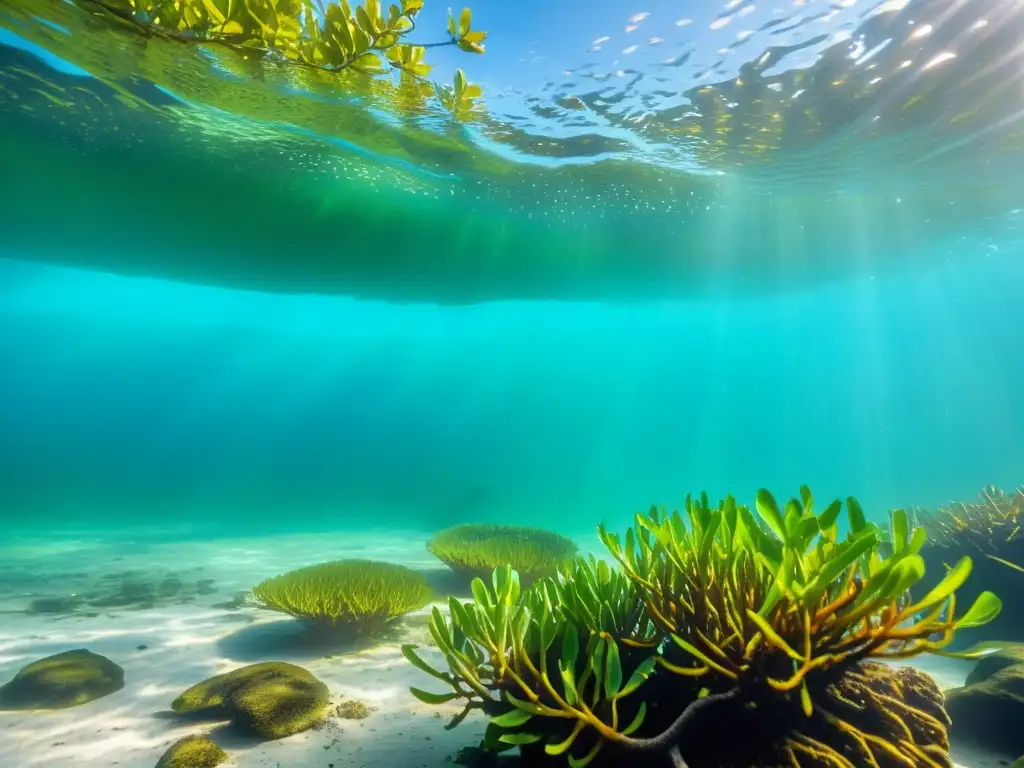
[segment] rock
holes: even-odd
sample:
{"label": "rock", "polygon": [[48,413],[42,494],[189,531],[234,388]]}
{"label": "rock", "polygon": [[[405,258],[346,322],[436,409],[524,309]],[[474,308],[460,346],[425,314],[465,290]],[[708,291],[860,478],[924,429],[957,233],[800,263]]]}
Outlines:
{"label": "rock", "polygon": [[122,668],[103,656],[92,653],[84,649],[78,649],[43,658],[26,666],[9,682],[0,689],[0,709],[15,710],[48,709],[60,709],[78,706],[111,694],[124,686],[124,673]]}
{"label": "rock", "polygon": [[1024,720],[1024,661],[1016,660],[1015,656],[1024,646],[982,659],[972,672],[965,686],[947,691],[946,708],[952,720],[952,733],[955,738],[977,742],[1012,759],[1024,752],[1024,729],[1020,728]]}
{"label": "rock", "polygon": [[208,714],[214,717],[229,717],[238,725],[267,739],[279,739],[305,730],[322,722],[329,699],[328,687],[303,668],[283,662],[266,662],[248,666],[208,679],[186,690],[172,704],[173,711],[180,714]]}
{"label": "rock", "polygon": [[966,685],[984,681],[1003,668],[1024,662],[1024,643],[1012,643],[986,642],[974,646],[969,650],[974,651],[995,650],[990,654],[979,659],[975,667],[966,678]]}
{"label": "rock", "polygon": [[203,736],[190,736],[180,740],[171,746],[163,755],[158,762],[156,768],[213,768],[227,760],[227,754],[212,740]]}

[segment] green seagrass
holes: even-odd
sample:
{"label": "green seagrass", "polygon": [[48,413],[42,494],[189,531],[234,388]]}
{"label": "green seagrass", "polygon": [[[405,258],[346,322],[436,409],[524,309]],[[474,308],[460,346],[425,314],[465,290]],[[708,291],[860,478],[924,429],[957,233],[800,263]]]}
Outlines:
{"label": "green seagrass", "polygon": [[569,539],[551,531],[525,526],[482,524],[462,524],[440,531],[427,543],[428,550],[452,569],[474,577],[478,576],[489,577],[494,569],[509,564],[525,582],[553,574],[570,563],[576,552],[576,545]]}
{"label": "green seagrass", "polygon": [[405,614],[428,604],[434,596],[432,590],[422,575],[406,567],[394,564],[367,560],[351,559],[324,563],[292,571],[266,580],[253,589],[254,596],[264,606],[312,623],[317,629],[352,638],[378,636]]}

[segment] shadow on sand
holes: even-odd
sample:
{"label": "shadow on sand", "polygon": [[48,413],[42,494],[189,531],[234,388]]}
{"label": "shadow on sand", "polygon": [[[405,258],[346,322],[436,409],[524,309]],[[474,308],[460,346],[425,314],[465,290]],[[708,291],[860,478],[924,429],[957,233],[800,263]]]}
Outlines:
{"label": "shadow on sand", "polygon": [[436,600],[446,600],[451,596],[461,598],[472,599],[471,579],[446,567],[442,568],[417,569],[424,577],[434,592]]}

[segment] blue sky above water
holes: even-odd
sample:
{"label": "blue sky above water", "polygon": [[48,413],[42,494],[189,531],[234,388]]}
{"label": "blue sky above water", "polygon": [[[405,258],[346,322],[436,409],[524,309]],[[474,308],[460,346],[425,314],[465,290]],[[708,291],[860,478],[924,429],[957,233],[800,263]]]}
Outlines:
{"label": "blue sky above water", "polygon": [[[513,4],[484,0],[468,4],[473,12],[474,27],[489,31],[485,56],[470,56],[449,48],[430,51],[439,74],[461,65],[473,78],[495,89],[513,88],[536,92],[545,81],[561,84],[576,77],[585,66],[616,80],[635,70],[666,74],[680,91],[697,84],[695,78],[719,61],[735,75],[742,63],[755,60],[767,46],[802,44],[816,38],[816,44],[785,59],[787,67],[807,66],[824,45],[848,38],[860,19],[883,4],[852,0],[833,5],[816,0],[805,3],[730,0],[726,2],[568,2],[556,3],[534,0]],[[441,40],[449,6],[457,14],[464,5],[446,6],[442,3],[428,3],[418,19],[417,41],[432,42],[431,33],[436,29]],[[694,64],[682,70],[671,67],[687,52]],[[709,76],[702,79],[712,82],[717,79]]]}

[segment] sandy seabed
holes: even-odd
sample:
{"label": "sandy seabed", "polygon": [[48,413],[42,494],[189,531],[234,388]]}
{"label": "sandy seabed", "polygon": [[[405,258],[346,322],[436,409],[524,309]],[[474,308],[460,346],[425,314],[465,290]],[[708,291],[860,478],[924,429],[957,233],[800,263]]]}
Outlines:
{"label": "sandy seabed", "polygon": [[[425,706],[407,693],[410,685],[441,691],[436,682],[406,662],[399,651],[401,642],[429,644],[426,622],[430,606],[407,617],[399,638],[372,648],[342,653],[300,642],[294,620],[240,602],[241,594],[266,577],[325,560],[353,557],[385,560],[427,570],[432,577],[443,582],[446,573],[425,549],[425,533],[388,531],[181,542],[20,539],[0,547],[0,682],[6,682],[22,667],[38,658],[81,647],[106,656],[125,669],[124,689],[78,708],[52,712],[0,712],[0,768],[97,766],[152,768],[169,744],[188,734],[210,732],[232,758],[226,765],[242,768],[449,768],[458,749],[478,742],[485,724],[482,718],[470,718],[451,732],[442,727],[460,706]],[[290,661],[308,669],[329,686],[335,704],[358,699],[373,709],[368,717],[357,721],[331,716],[324,727],[270,743],[237,734],[225,725],[184,723],[169,717],[170,702],[184,689],[212,675],[260,661]],[[100,586],[124,583],[160,583],[170,578],[184,586],[178,594],[148,607],[81,607],[70,615],[26,612],[33,599],[93,592]],[[945,688],[961,685],[971,664],[934,656],[914,662]],[[954,731],[953,756],[958,768],[997,768],[1007,761],[972,746],[957,744]],[[427,660],[440,660],[433,648],[422,649]],[[592,542],[580,541],[582,549],[597,552]]]}

